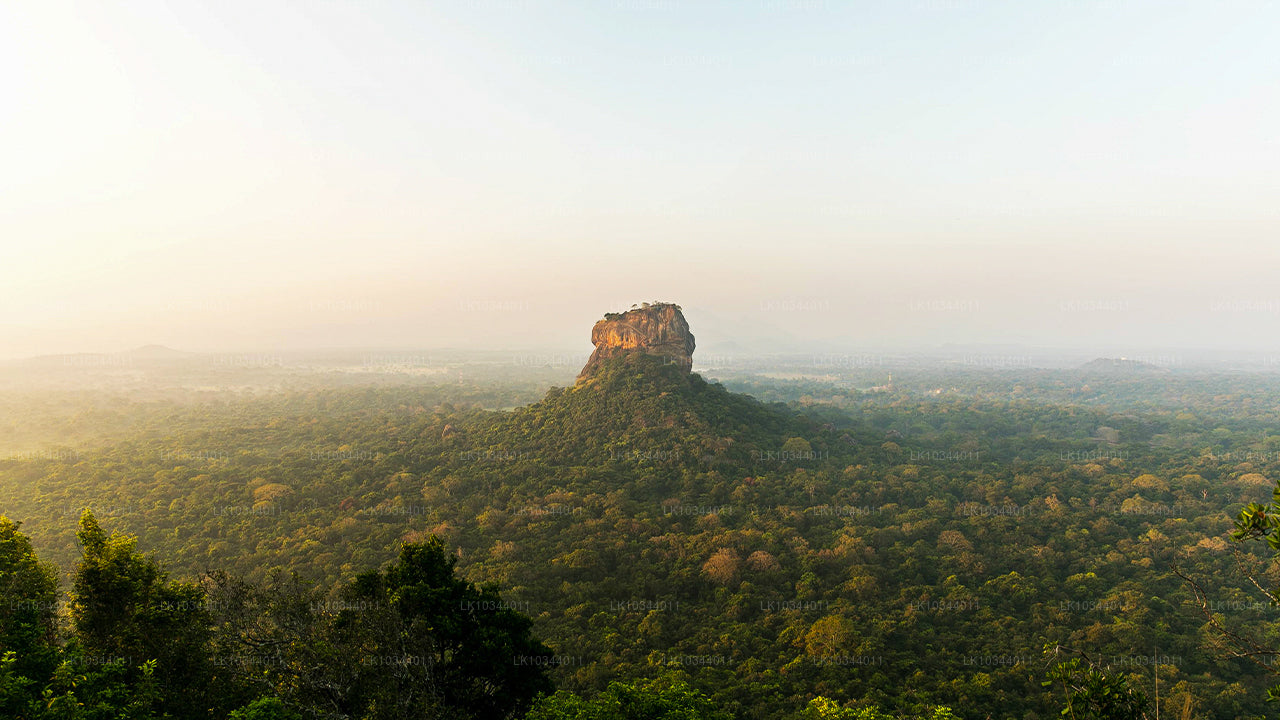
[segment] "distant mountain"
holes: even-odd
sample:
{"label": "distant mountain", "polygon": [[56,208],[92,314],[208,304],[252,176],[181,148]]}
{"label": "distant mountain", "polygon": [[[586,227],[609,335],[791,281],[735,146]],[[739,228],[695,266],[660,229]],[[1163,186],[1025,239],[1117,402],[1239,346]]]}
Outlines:
{"label": "distant mountain", "polygon": [[189,357],[195,353],[180,351],[163,345],[155,344],[149,344],[121,353],[124,355],[139,359],[173,359]]}
{"label": "distant mountain", "polygon": [[1080,366],[1080,370],[1094,372],[1117,373],[1165,373],[1169,372],[1168,368],[1139,360],[1122,357],[1120,358],[1097,358]]}
{"label": "distant mountain", "polygon": [[108,353],[85,352],[34,356],[16,361],[23,364],[41,366],[102,367],[125,366],[141,360],[156,360],[181,359],[195,356],[196,353],[181,351],[157,344],[150,344],[122,352]]}

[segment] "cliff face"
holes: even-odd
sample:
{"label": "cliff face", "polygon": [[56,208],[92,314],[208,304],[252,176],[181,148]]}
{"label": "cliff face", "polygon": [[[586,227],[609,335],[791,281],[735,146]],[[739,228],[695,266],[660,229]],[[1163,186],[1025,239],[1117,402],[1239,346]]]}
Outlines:
{"label": "cliff face", "polygon": [[691,370],[695,340],[678,304],[659,303],[622,313],[610,313],[594,325],[591,337],[595,350],[579,375],[579,379],[590,376],[603,360],[631,353],[642,353],[661,356],[680,366],[687,372]]}

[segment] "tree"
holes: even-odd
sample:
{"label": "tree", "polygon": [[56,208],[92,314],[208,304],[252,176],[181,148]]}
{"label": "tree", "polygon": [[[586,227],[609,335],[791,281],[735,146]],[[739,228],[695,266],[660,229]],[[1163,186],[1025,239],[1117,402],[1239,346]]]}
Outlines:
{"label": "tree", "polygon": [[[883,712],[876,706],[862,707],[858,708],[841,706],[835,701],[823,696],[817,696],[811,700],[799,717],[799,720],[893,720],[892,716]],[[921,716],[924,720],[959,720],[949,707],[936,706],[928,709],[928,714]]]}
{"label": "tree", "polygon": [[1042,685],[1047,688],[1061,687],[1065,697],[1065,705],[1061,714],[1075,720],[1145,720],[1149,699],[1142,691],[1130,685],[1128,679],[1123,674],[1110,672],[1099,666],[1083,653],[1070,651],[1060,646],[1048,645],[1045,652],[1055,657],[1070,652],[1070,657],[1055,663],[1050,669]]}
{"label": "tree", "polygon": [[343,608],[334,620],[335,643],[346,650],[349,661],[358,664],[339,703],[348,713],[374,718],[427,717],[510,718],[524,713],[537,695],[553,689],[545,671],[555,659],[550,650],[531,635],[532,621],[504,604],[493,587],[477,587],[454,576],[455,559],[436,536],[422,543],[404,543],[397,561],[387,569],[360,574],[343,594]]}
{"label": "tree", "polygon": [[833,700],[823,696],[819,696],[814,698],[809,702],[801,716],[801,720],[892,720],[891,716],[883,713],[876,707],[862,708],[855,708],[843,707]]}
{"label": "tree", "polygon": [[72,659],[92,667],[113,665],[131,670],[130,680],[143,681],[139,668],[153,660],[155,682],[163,689],[159,710],[181,717],[196,717],[210,712],[213,701],[209,652],[210,625],[204,592],[195,584],[170,581],[157,562],[136,552],[136,538],[118,533],[105,534],[89,509],[81,515],[77,536],[84,552],[75,574],[70,610],[78,655]]}
{"label": "tree", "polygon": [[[1229,628],[1221,616],[1211,610],[1208,592],[1180,568],[1175,566],[1173,572],[1189,586],[1207,621],[1207,629],[1218,654],[1226,657],[1248,660],[1272,675],[1280,674],[1275,660],[1280,657],[1280,649],[1262,639],[1257,628]],[[1266,541],[1274,556],[1280,556],[1280,485],[1273,492],[1273,501],[1265,505],[1251,502],[1238,513],[1230,539],[1237,544],[1252,541]],[[1237,546],[1232,548],[1234,559],[1240,571],[1271,606],[1280,605],[1280,589],[1264,587],[1258,578],[1264,574]],[[1280,683],[1269,688],[1268,701],[1280,700]]]}
{"label": "tree", "polygon": [[798,437],[792,437],[784,442],[781,449],[785,457],[792,459],[807,459],[811,456],[812,450],[811,444],[805,439]]}
{"label": "tree", "polygon": [[720,548],[705,562],[702,568],[703,572],[716,583],[722,585],[728,585],[736,579],[739,570],[740,562],[739,555],[735,550],[728,548]]}
{"label": "tree", "polygon": [[56,642],[56,603],[57,581],[53,569],[39,561],[28,538],[19,531],[20,524],[0,515],[0,664],[0,714],[13,717],[31,698],[32,689],[51,675],[58,662],[58,648]]}
{"label": "tree", "polygon": [[[164,695],[155,678],[156,660],[150,660],[132,668],[120,660],[103,664],[86,664],[82,656],[71,654],[57,669],[37,702],[31,705],[29,715],[18,715],[25,720],[159,720],[162,716],[160,709]],[[75,653],[74,641],[67,651]]]}
{"label": "tree", "polygon": [[302,720],[302,716],[297,712],[284,704],[279,698],[271,697],[258,699],[241,709],[234,711],[228,716],[228,720]]}
{"label": "tree", "polygon": [[809,655],[817,657],[829,657],[838,654],[844,650],[855,635],[857,629],[849,619],[839,615],[828,615],[814,622],[805,638],[805,647]]}
{"label": "tree", "polygon": [[200,580],[208,598],[213,624],[211,651],[220,679],[229,685],[222,691],[225,696],[241,703],[257,696],[263,707],[256,709],[252,703],[236,712],[261,714],[274,711],[266,700],[277,697],[292,706],[311,706],[320,714],[331,713],[336,707],[322,702],[332,691],[337,670],[352,661],[330,642],[328,622],[332,617],[323,611],[325,604],[320,602],[315,588],[301,581],[297,575],[275,570],[261,583],[252,583],[223,571],[207,572]]}
{"label": "tree", "polygon": [[524,720],[729,720],[733,716],[728,712],[717,708],[711,700],[682,681],[659,679],[637,685],[628,683],[615,682],[593,699],[587,700],[572,693],[561,691],[549,696],[542,696],[526,716]]}

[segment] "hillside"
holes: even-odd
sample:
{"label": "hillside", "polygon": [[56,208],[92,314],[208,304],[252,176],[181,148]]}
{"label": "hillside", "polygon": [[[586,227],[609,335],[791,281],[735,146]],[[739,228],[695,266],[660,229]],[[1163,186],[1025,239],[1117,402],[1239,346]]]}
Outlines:
{"label": "hillside", "polygon": [[726,392],[725,388],[653,355],[631,354],[596,362],[592,374],[573,387],[553,390],[541,401],[507,414],[479,418],[469,434],[468,445],[476,452],[488,449],[536,455],[544,462],[584,465],[631,456],[635,459],[670,460],[681,466],[746,460],[750,453],[777,449],[788,437],[787,432],[812,431],[814,426],[784,406],[765,406],[748,396]]}

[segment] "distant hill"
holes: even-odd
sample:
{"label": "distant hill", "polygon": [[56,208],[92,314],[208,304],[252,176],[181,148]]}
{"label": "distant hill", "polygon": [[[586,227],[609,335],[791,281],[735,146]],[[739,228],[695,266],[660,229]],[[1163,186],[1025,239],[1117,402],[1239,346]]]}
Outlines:
{"label": "distant hill", "polygon": [[1165,373],[1169,372],[1168,368],[1139,360],[1122,357],[1120,358],[1097,358],[1080,366],[1080,370],[1092,372],[1119,373]]}
{"label": "distant hill", "polygon": [[23,365],[41,367],[55,367],[59,366],[80,368],[89,367],[110,367],[127,366],[137,361],[183,359],[196,356],[196,353],[181,351],[157,344],[149,344],[127,351],[111,353],[101,353],[85,352],[34,356],[14,362]]}
{"label": "distant hill", "polygon": [[121,353],[134,358],[143,359],[167,359],[171,358],[175,359],[188,357],[194,354],[189,352],[181,351],[162,345],[156,344],[149,344]]}
{"label": "distant hill", "polygon": [[478,451],[495,450],[534,454],[546,461],[578,465],[621,457],[672,460],[679,464],[701,465],[707,462],[746,462],[753,452],[777,450],[788,438],[802,432],[822,434],[814,422],[783,406],[768,406],[749,396],[728,392],[723,386],[710,382],[661,356],[633,353],[597,361],[590,376],[571,388],[553,388],[542,401],[505,413],[482,415],[467,429],[464,443]]}

